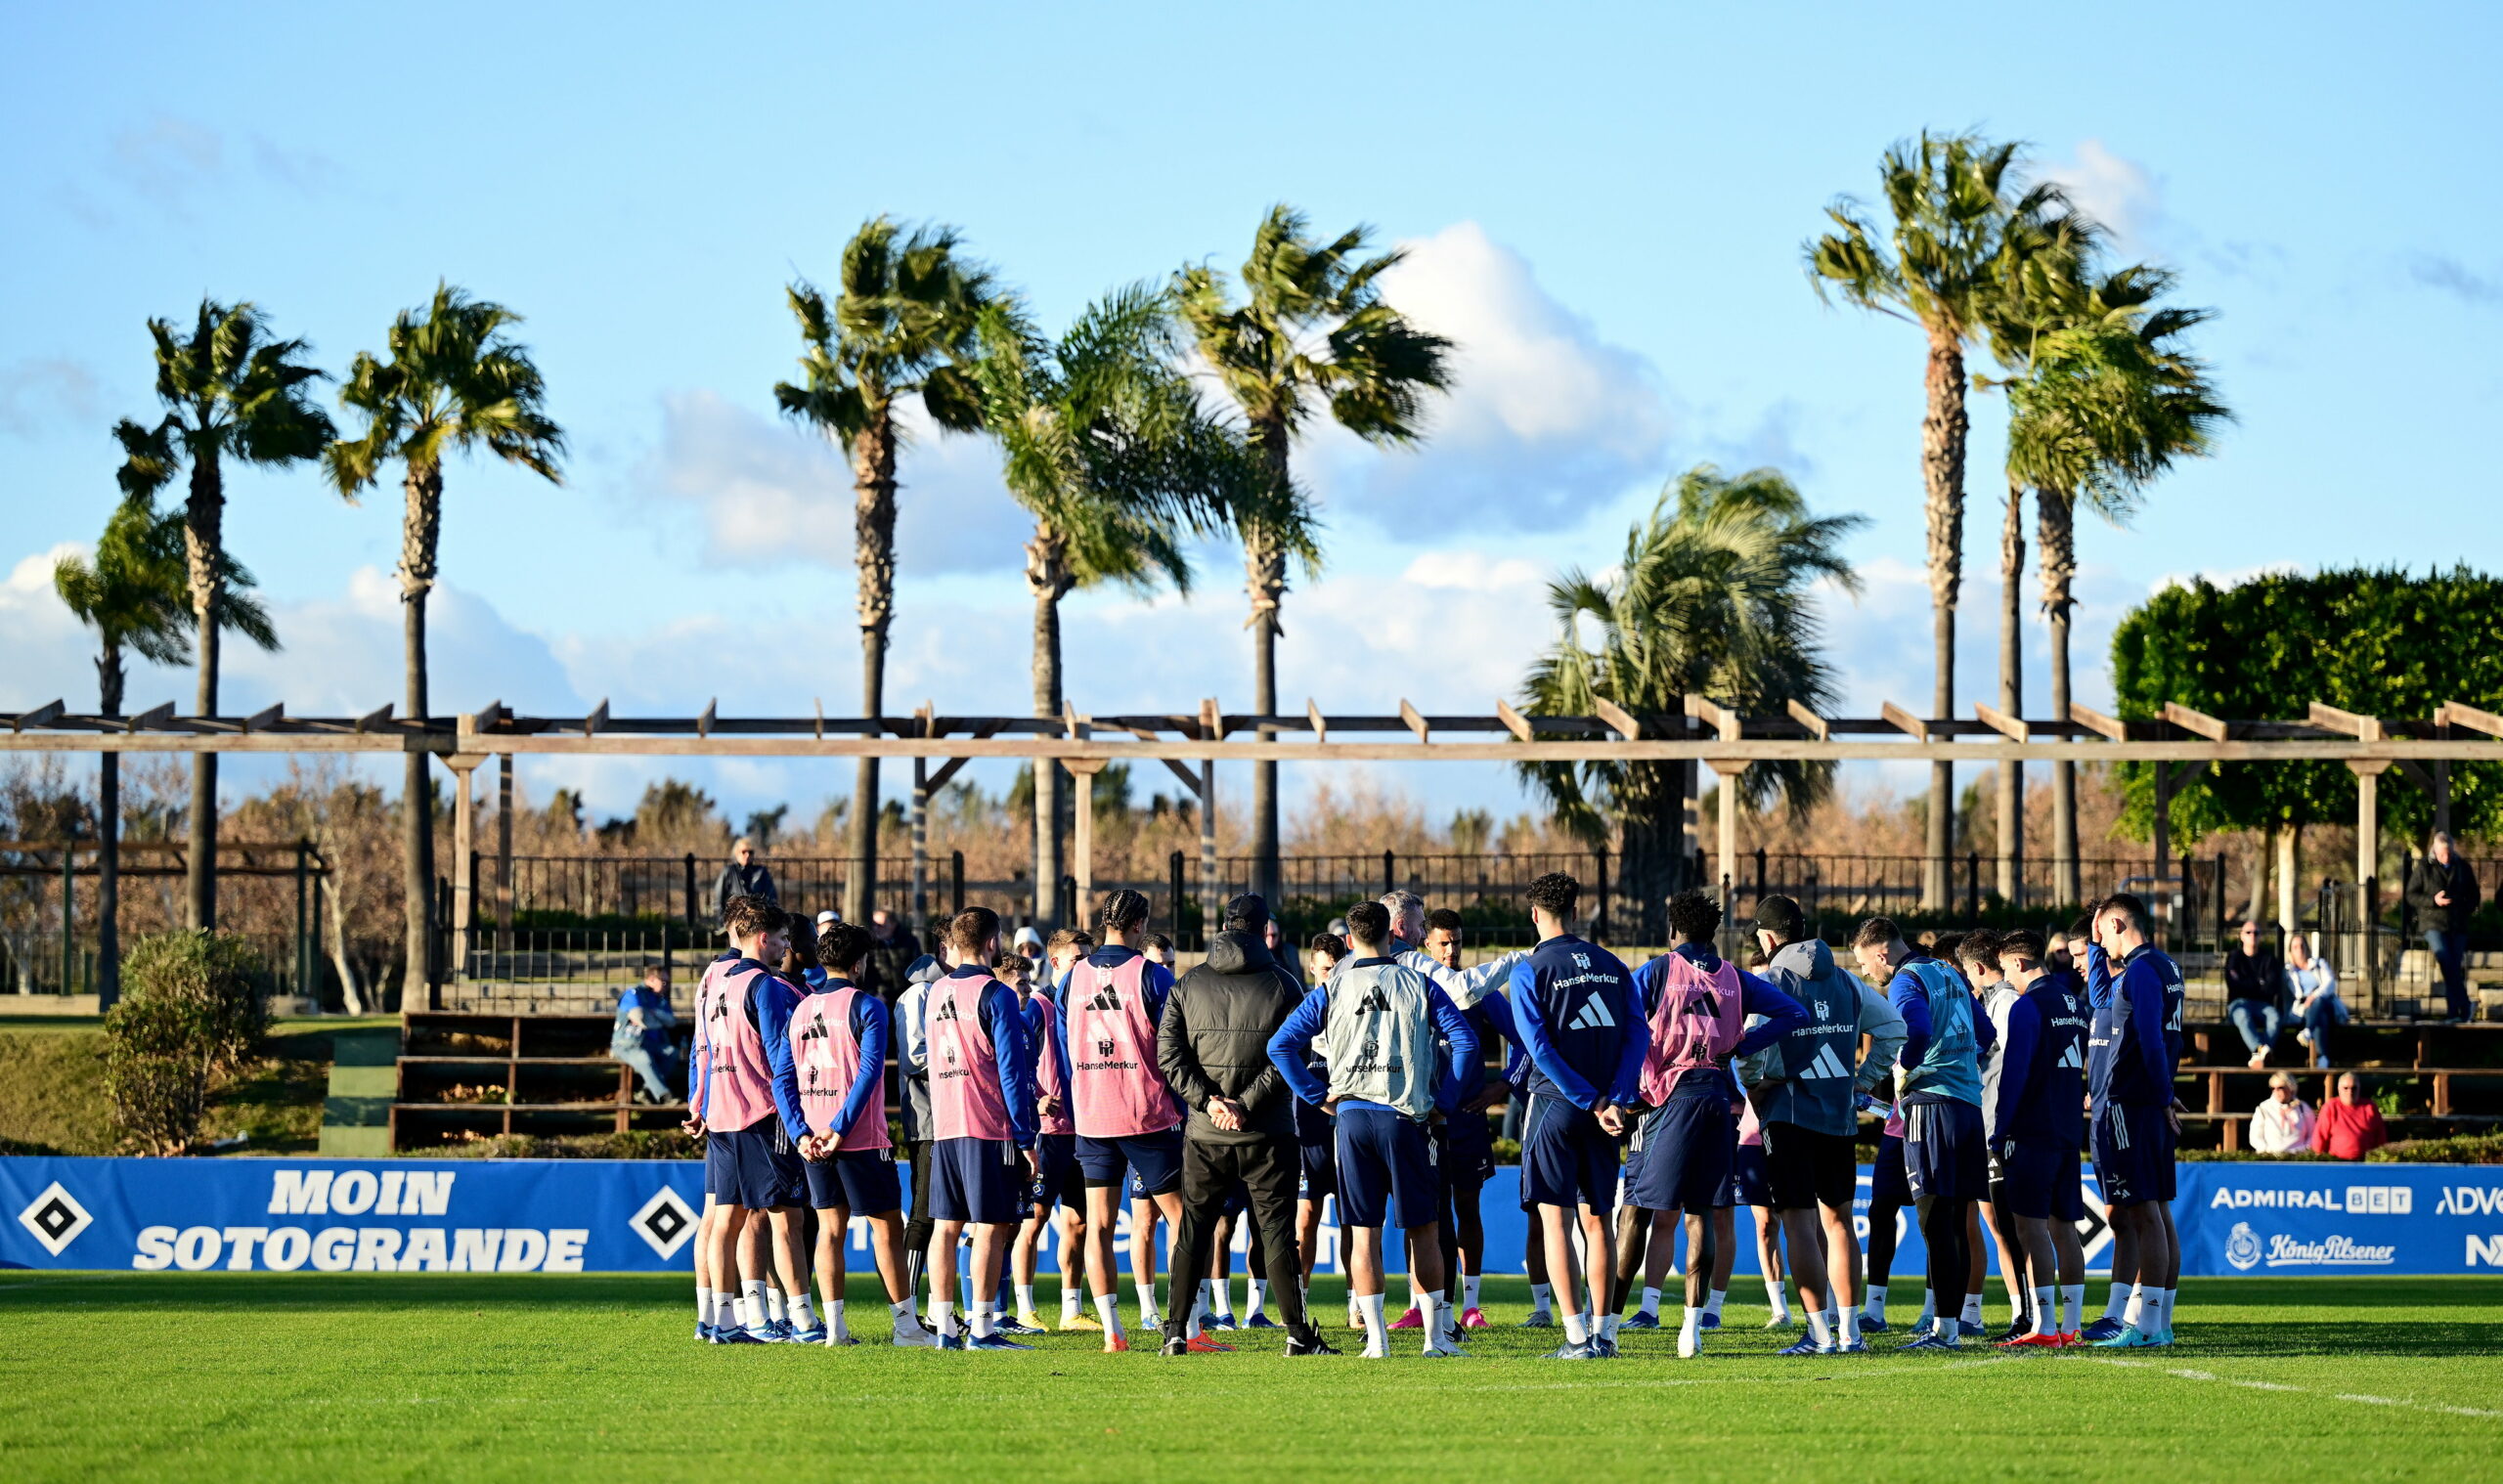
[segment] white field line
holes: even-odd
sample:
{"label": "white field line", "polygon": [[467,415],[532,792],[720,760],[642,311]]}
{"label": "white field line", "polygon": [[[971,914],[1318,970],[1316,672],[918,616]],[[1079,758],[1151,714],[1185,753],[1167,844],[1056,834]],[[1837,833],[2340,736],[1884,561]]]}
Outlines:
{"label": "white field line", "polygon": [[[2313,1388],[2284,1383],[2220,1376],[2196,1369],[2168,1367],[2152,1362],[2097,1357],[2097,1363],[2117,1367],[2152,1371],[2182,1379],[2205,1382],[2217,1382],[2240,1388],[2271,1392],[2313,1394]],[[2503,1419],[2503,1410],[2483,1409],[2430,1403],[2359,1393],[2333,1392],[2325,1393],[2330,1399],[2353,1404],[2415,1410],[2479,1419]]]}

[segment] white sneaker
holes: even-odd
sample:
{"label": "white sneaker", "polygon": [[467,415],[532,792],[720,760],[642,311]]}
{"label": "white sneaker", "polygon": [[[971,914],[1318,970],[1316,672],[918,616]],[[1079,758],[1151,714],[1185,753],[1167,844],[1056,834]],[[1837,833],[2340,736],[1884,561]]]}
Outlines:
{"label": "white sneaker", "polygon": [[1702,1343],[1700,1331],[1690,1331],[1682,1328],[1680,1331],[1678,1345],[1678,1356],[1682,1359],[1690,1359],[1697,1357],[1701,1353]]}
{"label": "white sneaker", "polygon": [[915,1348],[936,1348],[939,1344],[939,1336],[927,1329],[916,1325],[909,1330],[900,1327],[895,1331],[892,1342],[895,1347]]}

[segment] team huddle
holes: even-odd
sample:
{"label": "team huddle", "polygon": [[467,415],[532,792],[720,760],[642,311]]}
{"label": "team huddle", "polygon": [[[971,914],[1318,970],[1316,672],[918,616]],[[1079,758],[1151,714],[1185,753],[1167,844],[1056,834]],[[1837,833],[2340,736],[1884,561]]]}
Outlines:
{"label": "team huddle", "polygon": [[[1426,1356],[1460,1356],[1484,1315],[1482,1189],[1496,1167],[1492,1113],[1516,1097],[1532,1328],[1561,1328],[1559,1360],[1613,1358],[1623,1331],[1667,1329],[1661,1295],[1685,1256],[1675,1354],[1694,1358],[1719,1325],[1736,1254],[1735,1207],[1751,1207],[1775,1326],[1790,1323],[1782,1274],[1795,1282],[1805,1332],[1783,1355],[1861,1353],[1885,1330],[1899,1217],[1910,1206],[1927,1250],[1921,1309],[1905,1350],[1946,1350],[1988,1335],[1981,1312],[1989,1232],[2013,1304],[2002,1347],[2171,1345],[2179,1256],[2172,1216],[2182,982],[2135,896],[2110,896],[2062,936],[1976,931],[1914,946],[1883,916],[1860,924],[1846,969],[1788,896],[1763,897],[1750,924],[1756,972],[1721,957],[1722,907],[1698,892],[1668,903],[1674,946],[1635,968],[1573,933],[1580,886],[1556,872],[1528,889],[1537,945],[1463,970],[1461,918],[1404,892],[1356,905],[1293,962],[1260,896],[1234,897],[1202,964],[1177,979],[1140,893],[1109,893],[1093,931],[1062,930],[1035,960],[1002,950],[995,912],[960,911],[892,1005],[854,982],[872,940],[860,927],[821,918],[816,935],[761,897],[732,896],[723,916],[729,946],[698,987],[689,1130],[706,1138],[705,1206],[694,1243],[699,1340],[856,1344],[846,1312],[846,1234],[862,1220],[899,1346],[1016,1351],[1044,1327],[1032,1296],[1043,1250],[1060,1236],[1060,1330],[1100,1332],[1107,1352],[1130,1349],[1115,1248],[1125,1216],[1137,1327],[1169,1355],[1225,1352],[1224,1330],[1283,1327],[1288,1356],[1336,1354],[1307,1306],[1327,1204],[1335,1200],[1352,1328],[1373,1359],[1413,1329]],[[2090,1156],[2112,1228],[2113,1280],[2104,1316],[2085,1324],[2083,1160]],[[1864,1256],[1853,1214],[1863,1113],[1882,1115]],[[1386,1238],[1404,1241],[1411,1304],[1395,1321],[1385,1310]],[[910,1221],[885,1092],[889,1057],[898,1064]],[[1231,1307],[1231,1249],[1243,1223],[1250,1270],[1243,1317]],[[1170,1231],[1169,1302],[1159,1304],[1156,1233]]]}

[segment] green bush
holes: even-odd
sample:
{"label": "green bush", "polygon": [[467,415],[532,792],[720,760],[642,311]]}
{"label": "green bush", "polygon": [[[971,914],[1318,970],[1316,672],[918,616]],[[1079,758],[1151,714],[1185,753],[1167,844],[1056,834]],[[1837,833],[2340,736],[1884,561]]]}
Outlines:
{"label": "green bush", "polygon": [[242,938],[201,932],[186,932],[140,938],[124,962],[125,996],[106,1019],[106,1079],[115,1126],[126,1143],[152,1156],[181,1154],[194,1144],[213,1089],[250,1065],[266,1026],[267,976],[254,950]]}
{"label": "green bush", "polygon": [[436,1157],[635,1159],[689,1159],[703,1157],[703,1147],[697,1137],[673,1128],[573,1136],[493,1135],[468,1140],[423,1153]]}
{"label": "green bush", "polygon": [[2397,1141],[2371,1152],[2366,1156],[2367,1161],[2384,1162],[2481,1164],[2503,1164],[2503,1131]]}

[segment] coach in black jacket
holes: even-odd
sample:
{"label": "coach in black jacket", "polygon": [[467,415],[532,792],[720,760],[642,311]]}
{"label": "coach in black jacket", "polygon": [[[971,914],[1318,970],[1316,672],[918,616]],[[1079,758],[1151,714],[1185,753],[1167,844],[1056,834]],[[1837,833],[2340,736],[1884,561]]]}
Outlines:
{"label": "coach in black jacket", "polygon": [[1288,1355],[1335,1354],[1306,1316],[1294,1222],[1300,1163],[1294,1122],[1293,1094],[1268,1059],[1267,1042],[1300,1003],[1305,989],[1293,972],[1277,962],[1262,940],[1270,917],[1263,897],[1246,894],[1227,902],[1222,932],[1211,940],[1206,961],[1179,979],[1168,998],[1159,1028],[1159,1062],[1168,1083],[1188,1108],[1181,1193],[1183,1207],[1170,1258],[1175,1289],[1166,1314],[1164,1354],[1188,1354],[1188,1325],[1196,1304],[1186,1296],[1209,1269],[1208,1240],[1235,1180],[1244,1183],[1265,1261],[1270,1291],[1279,1298],[1289,1331]]}

